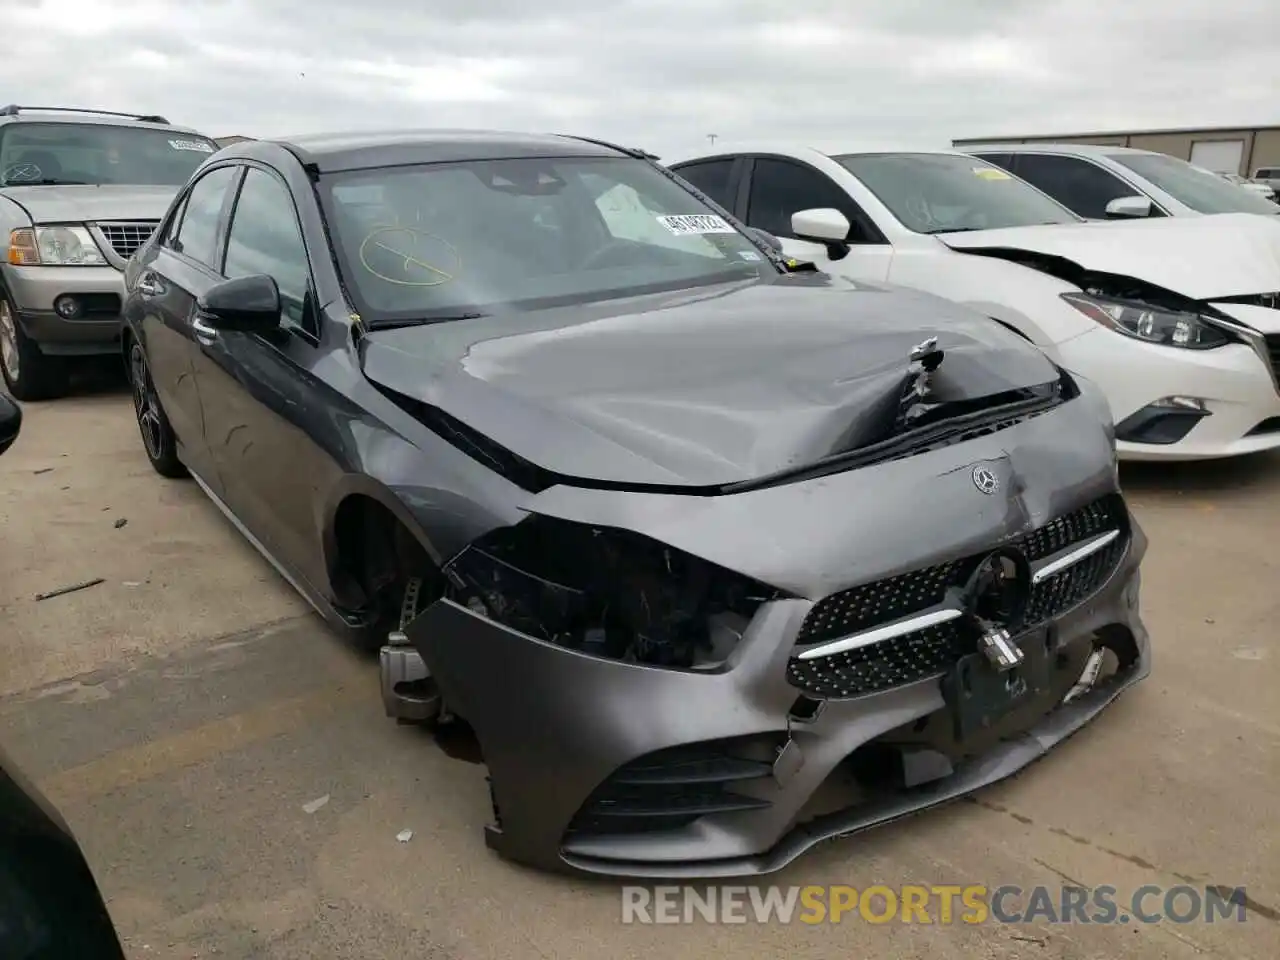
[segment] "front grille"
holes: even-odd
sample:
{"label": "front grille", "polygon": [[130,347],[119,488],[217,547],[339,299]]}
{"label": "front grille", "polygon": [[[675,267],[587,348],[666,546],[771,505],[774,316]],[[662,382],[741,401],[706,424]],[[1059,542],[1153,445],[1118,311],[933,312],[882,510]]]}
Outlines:
{"label": "front grille", "polygon": [[1280,334],[1265,334],[1265,340],[1267,345],[1270,362],[1273,373],[1279,382],[1280,380]]}
{"label": "front grille", "polygon": [[[809,693],[826,698],[855,697],[938,676],[974,647],[975,638],[961,620],[955,620],[860,648],[810,660],[793,656],[788,663],[788,682]],[[1028,600],[1027,627],[1034,626],[1064,615],[1098,590],[1113,573],[1127,549],[1127,515],[1121,497],[1111,494],[1055,519],[1006,545],[1021,550],[1032,563],[1057,555],[1070,547],[1118,528],[1123,534],[1099,551],[1033,586]],[[816,603],[801,626],[796,644],[806,646],[827,642],[919,613],[942,603],[949,587],[962,585],[985,556],[986,552],[854,587],[829,596]]]}
{"label": "front grille", "polygon": [[659,831],[680,828],[705,815],[758,809],[769,806],[769,801],[733,791],[733,785],[772,776],[772,766],[768,762],[737,757],[732,744],[708,743],[669,749],[650,754],[622,766],[595,791],[575,817],[568,830],[569,836],[598,835]]}
{"label": "front grille", "polygon": [[117,255],[126,260],[149,238],[157,225],[156,221],[140,221],[138,222],[121,222],[99,223],[98,228]]}

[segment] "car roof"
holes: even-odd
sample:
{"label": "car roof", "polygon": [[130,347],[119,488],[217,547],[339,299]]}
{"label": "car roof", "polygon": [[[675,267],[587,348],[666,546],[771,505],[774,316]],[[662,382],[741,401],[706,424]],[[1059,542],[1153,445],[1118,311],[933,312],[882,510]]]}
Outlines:
{"label": "car roof", "polygon": [[393,166],[448,162],[547,157],[606,157],[639,156],[639,151],[594,140],[563,135],[463,129],[413,129],[407,130],[375,130],[311,134],[232,144],[222,151],[253,153],[253,143],[271,143],[288,150],[303,163],[323,173]]}
{"label": "car roof", "polygon": [[0,125],[17,124],[41,124],[54,123],[81,126],[110,126],[140,128],[199,136],[206,139],[213,139],[193,128],[174,124],[146,122],[133,118],[99,114],[88,111],[81,113],[73,111],[65,112],[42,111],[38,108],[24,108],[22,112],[16,115],[0,115]]}
{"label": "car roof", "polygon": [[754,139],[719,142],[714,144],[663,152],[662,156],[674,163],[695,157],[700,158],[734,154],[768,154],[773,153],[800,158],[818,156],[830,158],[846,155],[889,154],[924,154],[965,156],[967,152],[952,148],[923,147],[891,142],[819,141],[812,144],[799,141]]}
{"label": "car roof", "polygon": [[966,145],[963,149],[965,153],[1018,152],[1030,152],[1072,154],[1094,157],[1118,154],[1151,154],[1156,152],[1147,150],[1116,145],[1053,143],[1020,143],[1006,144],[998,143]]}

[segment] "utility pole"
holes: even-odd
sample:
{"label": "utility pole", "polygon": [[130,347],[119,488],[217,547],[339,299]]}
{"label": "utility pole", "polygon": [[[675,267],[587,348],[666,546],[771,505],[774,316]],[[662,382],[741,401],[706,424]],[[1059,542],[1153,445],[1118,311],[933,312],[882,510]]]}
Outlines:
{"label": "utility pole", "polygon": [[714,144],[718,136],[718,135],[713,133],[707,135],[709,141],[711,145],[715,145]]}

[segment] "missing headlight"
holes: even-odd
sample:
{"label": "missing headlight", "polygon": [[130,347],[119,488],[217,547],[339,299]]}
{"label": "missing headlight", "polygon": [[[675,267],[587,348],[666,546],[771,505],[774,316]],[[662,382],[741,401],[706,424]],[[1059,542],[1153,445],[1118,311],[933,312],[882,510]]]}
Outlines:
{"label": "missing headlight", "polygon": [[710,669],[723,662],[733,649],[759,605],[783,595],[775,589],[639,534],[532,515],[518,524],[497,529],[464,549],[444,567],[453,600],[516,631],[588,654],[650,665],[689,669]]}

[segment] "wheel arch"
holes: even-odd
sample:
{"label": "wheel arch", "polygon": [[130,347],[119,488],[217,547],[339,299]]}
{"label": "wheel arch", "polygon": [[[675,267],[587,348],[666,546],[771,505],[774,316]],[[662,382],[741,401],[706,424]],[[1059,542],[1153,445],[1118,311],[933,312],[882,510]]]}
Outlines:
{"label": "wheel arch", "polygon": [[446,560],[412,512],[391,490],[375,479],[366,475],[349,475],[333,490],[325,504],[322,540],[326,570],[332,595],[340,603],[351,600],[353,565],[363,564],[369,524],[394,524],[400,528],[438,570]]}

